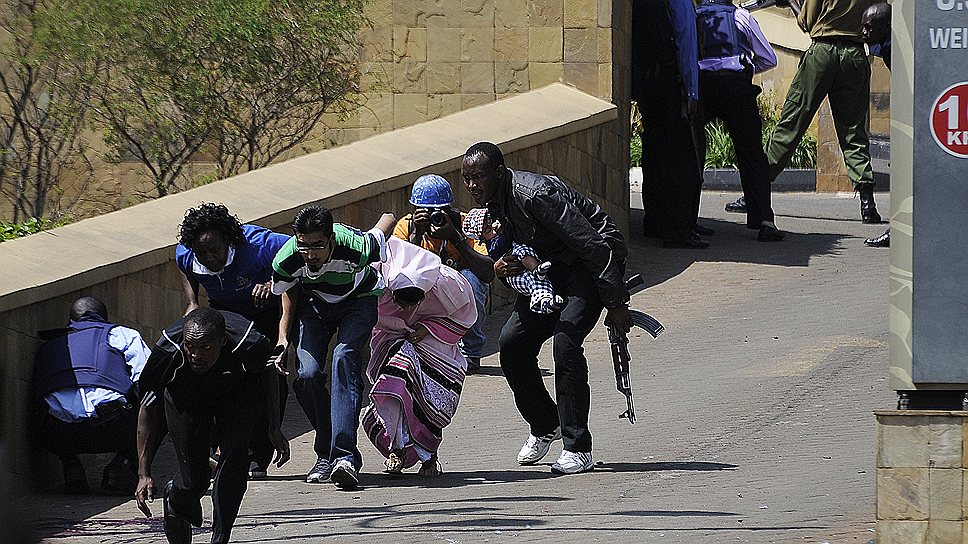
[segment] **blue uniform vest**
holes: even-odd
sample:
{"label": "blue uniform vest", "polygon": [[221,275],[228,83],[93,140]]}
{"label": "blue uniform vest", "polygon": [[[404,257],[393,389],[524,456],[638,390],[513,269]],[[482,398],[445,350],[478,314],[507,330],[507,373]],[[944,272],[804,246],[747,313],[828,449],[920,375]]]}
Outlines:
{"label": "blue uniform vest", "polygon": [[743,64],[749,66],[752,55],[752,46],[749,42],[747,36],[738,29],[734,17],[736,6],[732,4],[730,0],[706,0],[697,8],[697,21],[701,44],[700,59],[712,59],[739,56],[742,60]]}
{"label": "blue uniform vest", "polygon": [[129,375],[124,353],[110,345],[108,339],[109,331],[117,325],[96,321],[72,321],[67,328],[60,330],[61,334],[47,341],[39,348],[34,369],[34,390],[37,397],[42,397],[62,388],[95,387],[112,390],[122,394],[127,394],[133,385]]}

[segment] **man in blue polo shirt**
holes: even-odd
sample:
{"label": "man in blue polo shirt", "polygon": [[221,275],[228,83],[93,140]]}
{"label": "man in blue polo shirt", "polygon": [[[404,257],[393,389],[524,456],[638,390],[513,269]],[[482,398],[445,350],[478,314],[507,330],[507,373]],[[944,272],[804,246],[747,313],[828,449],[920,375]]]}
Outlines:
{"label": "man in blue polo shirt", "polygon": [[[179,244],[176,249],[176,261],[182,273],[182,281],[187,302],[186,315],[198,307],[199,286],[204,287],[212,308],[236,313],[252,321],[258,331],[274,345],[279,335],[280,304],[279,297],[271,294],[272,259],[289,237],[255,225],[243,224],[222,204],[204,203],[188,210],[179,229]],[[256,426],[250,443],[251,451],[249,473],[250,478],[264,478],[273,452],[273,447],[268,437],[265,421]],[[280,414],[283,414],[288,393],[286,377],[280,376]]]}

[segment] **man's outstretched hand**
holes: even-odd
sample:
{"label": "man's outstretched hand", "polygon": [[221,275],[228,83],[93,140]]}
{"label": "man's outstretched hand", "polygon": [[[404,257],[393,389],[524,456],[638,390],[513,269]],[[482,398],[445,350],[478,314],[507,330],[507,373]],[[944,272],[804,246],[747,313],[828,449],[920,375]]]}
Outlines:
{"label": "man's outstretched hand", "polygon": [[152,517],[152,514],[147,504],[154,501],[155,488],[153,480],[151,476],[139,476],[139,481],[135,493],[135,497],[139,510],[148,518]]}

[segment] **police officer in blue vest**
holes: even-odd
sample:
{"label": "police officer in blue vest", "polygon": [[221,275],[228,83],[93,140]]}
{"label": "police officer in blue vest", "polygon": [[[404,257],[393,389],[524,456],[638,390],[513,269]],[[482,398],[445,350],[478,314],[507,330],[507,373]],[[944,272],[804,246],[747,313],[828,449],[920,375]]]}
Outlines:
{"label": "police officer in blue vest", "polygon": [[757,240],[767,242],[783,241],[785,235],[776,228],[771,202],[771,183],[768,161],[762,145],[762,124],[756,99],[762,90],[752,82],[753,73],[761,73],[776,66],[777,60],[772,48],[749,11],[737,7],[729,0],[704,0],[696,11],[701,44],[699,85],[704,121],[721,118],[734,143],[746,206],[748,228],[758,230]]}
{"label": "police officer in blue vest", "polygon": [[117,453],[104,470],[101,487],[107,492],[133,494],[137,480],[137,455],[135,444],[137,413],[136,383],[151,351],[137,331],[107,322],[108,313],[104,303],[93,297],[82,297],[73,303],[68,327],[41,332],[41,337],[47,340],[37,353],[33,379],[34,390],[41,413],[38,418],[37,435],[41,445],[59,457],[63,463],[66,492],[73,494],[87,493],[89,488],[78,453]]}

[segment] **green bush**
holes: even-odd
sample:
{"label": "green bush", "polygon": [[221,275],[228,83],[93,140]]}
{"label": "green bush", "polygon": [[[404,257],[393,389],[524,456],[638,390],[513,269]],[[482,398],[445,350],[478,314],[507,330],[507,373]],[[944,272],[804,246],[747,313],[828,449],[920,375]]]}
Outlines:
{"label": "green bush", "polygon": [[63,218],[56,220],[51,220],[33,217],[21,223],[13,223],[0,221],[0,242],[25,236],[71,223],[73,219],[67,218]]}
{"label": "green bush", "polygon": [[633,131],[630,138],[630,167],[641,167],[642,153],[642,143],[640,134],[636,131]]}
{"label": "green bush", "polygon": [[[706,125],[705,130],[707,141],[705,168],[737,168],[737,162],[733,143],[723,123],[717,118]],[[793,168],[815,168],[817,156],[817,137],[808,131],[800,141],[789,166]],[[774,94],[758,96],[758,104],[763,122],[762,142],[765,148],[778,122],[780,111],[774,100]],[[632,117],[632,135],[630,141],[630,166],[641,166],[642,148],[641,137],[642,123],[637,108],[633,108]]]}

